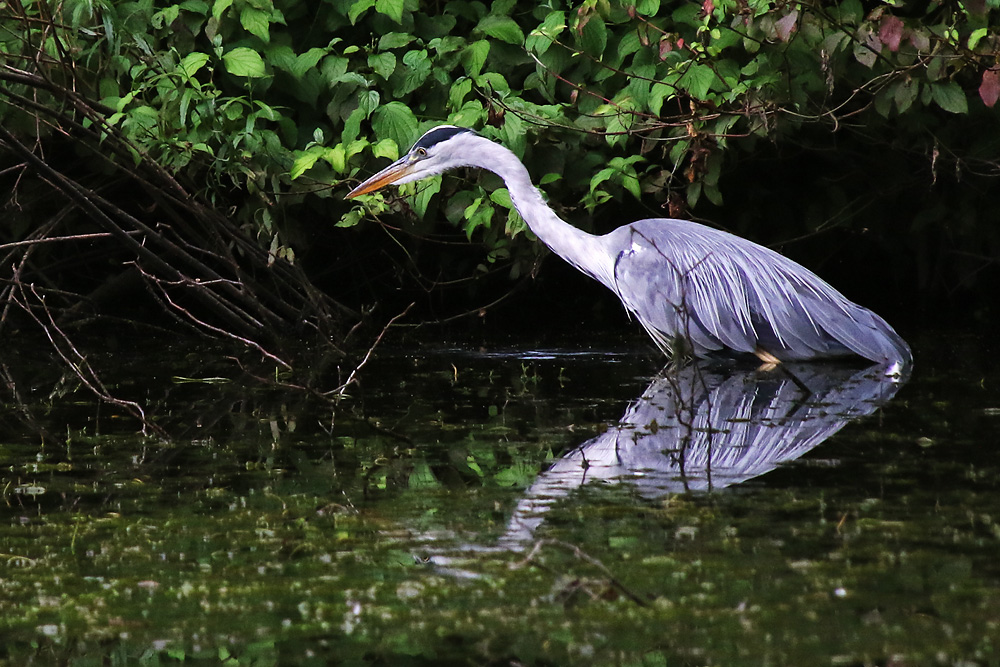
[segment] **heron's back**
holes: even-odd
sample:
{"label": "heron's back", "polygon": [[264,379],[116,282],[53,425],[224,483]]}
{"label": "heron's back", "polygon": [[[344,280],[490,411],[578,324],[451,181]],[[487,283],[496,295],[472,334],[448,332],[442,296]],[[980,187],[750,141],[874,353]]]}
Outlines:
{"label": "heron's back", "polygon": [[784,361],[856,355],[878,362],[908,364],[912,357],[908,346],[880,316],[852,302],[812,272],[784,256],[742,238],[689,221],[670,219],[646,219],[620,228],[601,238],[614,262],[613,279],[609,285],[663,349],[672,349],[678,341],[699,357],[725,349],[751,354],[763,350]]}

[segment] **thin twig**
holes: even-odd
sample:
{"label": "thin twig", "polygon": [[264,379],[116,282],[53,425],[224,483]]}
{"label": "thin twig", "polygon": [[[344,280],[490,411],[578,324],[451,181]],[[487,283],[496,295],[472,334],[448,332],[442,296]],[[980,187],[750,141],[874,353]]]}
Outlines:
{"label": "thin twig", "polygon": [[[108,232],[93,233],[34,239],[0,244],[0,250],[18,247],[69,241],[88,240],[102,238],[113,238],[116,236]],[[124,233],[135,235],[142,233],[137,231],[128,231]]]}
{"label": "thin twig", "polygon": [[414,301],[400,313],[389,320],[366,353],[360,363],[352,370],[347,379],[341,386],[329,392],[324,393],[323,396],[336,395],[338,398],[343,396],[348,386],[355,382],[355,379],[359,371],[366,365],[375,349],[389,329],[395,322],[406,315],[415,304]]}
{"label": "thin twig", "polygon": [[173,300],[162,284],[166,282],[147,272],[137,263],[131,262],[149,282],[158,287],[161,295],[172,308],[205,329],[237,341],[248,347],[255,349],[267,358],[287,369],[291,369],[291,365],[274,354],[267,351],[257,342],[211,324],[202,320]]}

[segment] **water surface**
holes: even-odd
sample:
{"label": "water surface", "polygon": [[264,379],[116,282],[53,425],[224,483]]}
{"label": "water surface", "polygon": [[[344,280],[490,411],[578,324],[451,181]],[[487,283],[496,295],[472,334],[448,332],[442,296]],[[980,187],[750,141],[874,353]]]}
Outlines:
{"label": "water surface", "polygon": [[297,664],[616,664],[621,665],[1000,664],[1000,459],[995,436],[1000,415],[1000,379],[979,339],[936,336],[914,342],[917,364],[907,382],[889,382],[864,366],[800,365],[786,373],[730,366],[662,371],[644,345],[565,346],[425,344],[381,348],[347,401],[335,408],[294,392],[231,381],[233,367],[218,350],[162,347],[114,352],[95,360],[112,392],[136,400],[176,439],[142,437],[134,420],[96,400],[73,379],[17,359],[6,362],[21,402],[6,392],[0,444],[5,505],[0,530],[0,663],[7,664]]}

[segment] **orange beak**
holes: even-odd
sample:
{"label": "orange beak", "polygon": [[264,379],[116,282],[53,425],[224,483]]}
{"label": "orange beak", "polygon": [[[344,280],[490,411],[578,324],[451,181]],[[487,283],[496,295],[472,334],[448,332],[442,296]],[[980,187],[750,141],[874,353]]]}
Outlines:
{"label": "orange beak", "polygon": [[387,185],[392,184],[409,173],[410,167],[409,156],[404,156],[384,169],[363,182],[347,194],[346,198],[351,199],[360,195],[376,191]]}

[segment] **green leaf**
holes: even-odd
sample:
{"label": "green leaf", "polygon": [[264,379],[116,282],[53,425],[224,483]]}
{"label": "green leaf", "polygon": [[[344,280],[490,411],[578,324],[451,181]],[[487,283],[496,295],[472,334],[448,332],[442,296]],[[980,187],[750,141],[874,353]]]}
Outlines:
{"label": "green leaf", "polygon": [[504,208],[509,209],[513,208],[513,204],[509,192],[506,188],[498,188],[491,193],[490,196],[491,201]]}
{"label": "green leaf", "polygon": [[292,167],[290,171],[290,176],[292,180],[296,179],[312,167],[315,163],[323,154],[325,148],[320,146],[314,146],[304,151],[296,151]]}
{"label": "green leaf", "polygon": [[395,54],[388,52],[383,52],[376,54],[372,54],[368,56],[368,65],[374,72],[386,80],[392,75],[396,67],[397,60]]}
{"label": "green leaf", "polygon": [[186,78],[191,78],[208,62],[209,58],[208,54],[197,52],[193,52],[184,57],[179,64],[179,68],[183,73]]}
{"label": "green leaf", "polygon": [[331,148],[325,149],[323,153],[323,157],[338,174],[343,174],[346,170],[346,153],[343,144],[339,144]]}
{"label": "green leaf", "polygon": [[272,67],[280,69],[290,73],[294,70],[298,56],[290,45],[270,45],[262,55]]}
{"label": "green leaf", "polygon": [[152,16],[150,22],[156,30],[171,26],[178,18],[180,7],[176,5],[165,8]]}
{"label": "green leaf", "polygon": [[548,14],[540,26],[531,32],[525,43],[526,49],[540,55],[546,52],[553,42],[566,28],[565,13],[560,11],[553,11]]}
{"label": "green leaf", "polygon": [[860,0],[845,0],[835,7],[831,14],[840,19],[843,23],[852,24],[861,20],[864,14],[864,9]]}
{"label": "green leaf", "polygon": [[475,78],[475,84],[480,88],[495,92],[504,93],[509,93],[511,89],[509,84],[501,74],[494,72],[487,72]]}
{"label": "green leaf", "polygon": [[376,0],[375,5],[376,12],[385,15],[397,23],[401,23],[404,6],[404,0]]}
{"label": "green leaf", "polygon": [[503,126],[500,133],[504,145],[513,152],[520,158],[523,159],[527,143],[527,139],[523,121],[517,114],[506,114]]}
{"label": "green leaf", "polygon": [[692,63],[683,74],[678,82],[679,86],[687,90],[692,97],[699,100],[704,100],[707,96],[710,88],[715,79],[715,74],[710,66],[697,63]]}
{"label": "green leaf", "polygon": [[243,8],[240,15],[240,20],[241,24],[247,31],[256,36],[266,43],[270,41],[269,28],[270,21],[268,13],[248,5]]}
{"label": "green leaf", "polygon": [[375,6],[376,0],[355,0],[348,10],[348,18],[352,25],[356,24],[359,17],[367,10]]}
{"label": "green leaf", "polygon": [[471,44],[463,51],[462,58],[466,73],[470,76],[478,76],[480,73],[485,63],[490,50],[490,43],[486,40],[480,40]]}
{"label": "green leaf", "polygon": [[514,20],[506,16],[499,16],[491,15],[483,18],[475,28],[489,36],[514,45],[521,45],[524,41],[524,35],[521,29]]}
{"label": "green leaf", "polygon": [[380,51],[384,51],[403,47],[407,45],[415,39],[415,37],[406,33],[390,32],[382,36],[379,41],[378,47]]}
{"label": "green leaf", "polygon": [[365,111],[359,107],[352,112],[344,122],[344,127],[341,134],[341,143],[352,143],[357,138],[360,131],[360,127],[361,123],[366,117]]}
{"label": "green leaf", "polygon": [[696,181],[689,184],[686,189],[686,199],[689,208],[695,208],[702,192],[703,186],[702,181]]}
{"label": "green leaf", "polygon": [[888,118],[894,98],[891,89],[884,89],[874,96],[874,107],[877,113],[884,118]]}
{"label": "green leaf", "polygon": [[855,59],[863,65],[869,68],[873,67],[882,48],[882,43],[879,39],[877,34],[871,25],[865,24],[858,28],[854,36],[854,45],[853,49]]}
{"label": "green leaf", "polygon": [[410,201],[412,208],[418,217],[424,218],[431,200],[440,190],[442,181],[441,175],[417,183],[417,191]]}
{"label": "green leaf", "polygon": [[633,66],[629,72],[632,76],[625,91],[627,97],[631,97],[635,102],[639,109],[643,109],[647,108],[651,83],[656,78],[656,66],[652,64]]}
{"label": "green leaf", "polygon": [[490,14],[501,16],[509,16],[518,3],[518,0],[493,0],[490,7]]}
{"label": "green leaf", "polygon": [[720,79],[724,90],[732,91],[738,87],[740,83],[740,66],[736,61],[729,59],[715,59],[713,66],[716,76],[716,81],[713,81],[713,85],[717,85]]}
{"label": "green leaf", "polygon": [[603,20],[598,16],[595,15],[590,17],[583,27],[581,33],[580,44],[582,49],[591,56],[600,57],[603,53],[607,45],[607,29]]}
{"label": "green leaf", "polygon": [[320,67],[321,72],[328,85],[333,86],[341,82],[343,77],[347,74],[350,63],[348,58],[337,56],[328,56],[324,58]]}
{"label": "green leaf", "polygon": [[179,122],[182,127],[186,125],[187,119],[187,115],[191,100],[195,91],[191,88],[186,88],[181,98],[178,111]]}
{"label": "green leaf", "polygon": [[416,138],[418,127],[418,121],[408,106],[398,101],[392,101],[375,110],[372,115],[372,126],[377,136],[381,139],[392,139],[400,147],[409,147]]}
{"label": "green leaf", "polygon": [[234,0],[216,0],[213,5],[212,10],[212,15],[216,20],[220,19],[227,9],[232,5]]}
{"label": "green leaf", "polygon": [[622,36],[618,44],[616,51],[618,59],[616,62],[622,62],[628,56],[638,51],[643,48],[642,43],[638,34],[633,31]]}
{"label": "green leaf", "polygon": [[668,99],[672,99],[676,95],[677,89],[670,80],[679,78],[675,75],[674,76],[662,79],[652,86],[647,99],[647,103],[649,111],[658,117],[661,113],[663,102]]}
{"label": "green leaf", "polygon": [[894,94],[894,98],[897,109],[900,114],[905,113],[916,99],[919,92],[919,83],[908,78],[901,82],[895,89]]}
{"label": "green leaf", "polygon": [[372,146],[372,152],[376,157],[387,158],[393,161],[397,160],[399,157],[399,148],[395,141],[391,139],[383,139]]}
{"label": "green leaf", "polygon": [[[478,198],[466,211],[466,221],[464,228],[468,239],[471,241],[474,231],[479,227],[488,227],[490,222],[493,218],[494,210],[493,206],[484,202],[482,198]],[[468,209],[472,210],[471,214]]]}
{"label": "green leaf", "polygon": [[967,99],[961,87],[955,81],[951,81],[944,83],[932,84],[933,100],[943,109],[949,112],[957,114],[964,114],[968,113]]}
{"label": "green leaf", "polygon": [[226,53],[222,57],[225,66],[228,72],[233,75],[250,78],[257,78],[265,76],[265,71],[264,62],[260,55],[255,51],[246,47],[237,47]]}
{"label": "green leaf", "polygon": [[724,199],[722,194],[718,187],[710,184],[705,184],[703,191],[708,200],[713,204],[717,206],[724,206]]}
{"label": "green leaf", "polygon": [[359,95],[359,109],[364,113],[364,117],[368,118],[374,110],[378,107],[380,100],[380,95],[378,91],[374,90],[364,90]]}
{"label": "green leaf", "polygon": [[349,228],[358,225],[365,215],[365,212],[363,208],[358,207],[350,211],[341,218],[335,225],[336,227],[345,228]]}
{"label": "green leaf", "polygon": [[444,37],[432,39],[427,44],[428,48],[433,49],[438,57],[459,51],[465,46],[467,42],[465,38],[459,36],[449,35]]}
{"label": "green leaf", "polygon": [[225,117],[230,121],[234,121],[244,117],[247,112],[245,101],[238,99],[224,105],[223,104],[222,111]]}
{"label": "green leaf", "polygon": [[636,11],[641,14],[647,16],[655,16],[659,10],[660,6],[660,0],[639,0],[636,4]]}
{"label": "green leaf", "polygon": [[481,124],[486,116],[486,113],[481,102],[477,100],[469,100],[463,104],[461,109],[450,114],[448,118],[448,122],[455,125],[463,127],[475,127]]}
{"label": "green leaf", "polygon": [[988,28],[983,27],[977,29],[972,32],[968,39],[968,47],[970,50],[974,50],[978,44],[988,33]]}
{"label": "green leaf", "polygon": [[631,100],[624,100],[616,107],[609,105],[603,105],[597,110],[601,113],[608,114],[606,127],[608,134],[605,140],[612,146],[623,144],[627,138],[627,134],[635,122],[636,118],[634,114],[635,107]]}
{"label": "green leaf", "polygon": [[601,184],[611,179],[615,175],[615,170],[609,167],[601,170],[594,175],[591,179],[589,188],[591,192],[596,191]]}
{"label": "green leaf", "polygon": [[258,110],[258,115],[270,121],[276,122],[281,119],[281,114],[272,107],[256,99],[254,103]]}
{"label": "green leaf", "polygon": [[616,180],[637,199],[641,199],[641,193],[639,181],[635,170],[634,163],[642,159],[641,156],[632,156],[628,158],[617,157],[612,159],[609,164],[610,168],[616,170]]}
{"label": "green leaf", "polygon": [[307,72],[315,67],[318,63],[327,53],[326,49],[317,47],[313,47],[306,52],[297,56],[291,69],[291,73],[297,78],[303,77]]}
{"label": "green leaf", "polygon": [[467,220],[471,218],[476,212],[482,203],[483,201],[482,197],[478,197],[470,204],[464,209],[463,213],[463,217]]}
{"label": "green leaf", "polygon": [[421,87],[431,73],[431,64],[426,50],[414,51],[406,52],[402,59],[405,66],[401,71],[402,75],[402,83],[398,84],[393,92],[398,96],[405,95]]}
{"label": "green leaf", "polygon": [[346,158],[349,159],[365,150],[367,148],[371,146],[370,142],[365,138],[354,140],[347,144],[346,149]]}
{"label": "green leaf", "polygon": [[472,80],[467,77],[461,77],[452,85],[449,94],[448,107],[454,110],[460,108],[464,103],[466,96],[470,94],[472,90]]}

